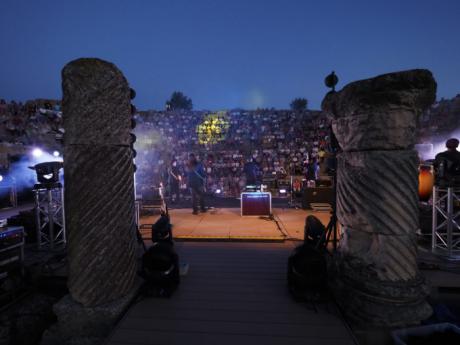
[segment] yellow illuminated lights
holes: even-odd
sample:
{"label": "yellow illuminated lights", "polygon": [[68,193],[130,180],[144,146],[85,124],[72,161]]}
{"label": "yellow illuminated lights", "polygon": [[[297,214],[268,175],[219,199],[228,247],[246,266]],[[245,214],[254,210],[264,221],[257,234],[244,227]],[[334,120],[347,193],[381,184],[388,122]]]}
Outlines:
{"label": "yellow illuminated lights", "polygon": [[225,139],[226,134],[229,127],[229,123],[228,118],[226,112],[222,111],[220,112],[214,113],[206,115],[201,124],[197,126],[196,130],[198,138],[200,144],[214,144]]}

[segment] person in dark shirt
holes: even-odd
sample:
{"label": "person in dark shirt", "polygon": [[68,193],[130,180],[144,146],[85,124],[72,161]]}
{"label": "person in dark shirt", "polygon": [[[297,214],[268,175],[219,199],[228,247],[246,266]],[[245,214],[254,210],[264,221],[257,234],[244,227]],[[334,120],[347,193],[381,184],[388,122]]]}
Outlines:
{"label": "person in dark shirt", "polygon": [[318,178],[319,167],[316,158],[311,158],[313,159],[310,159],[307,165],[306,179],[309,181],[316,181]]}
{"label": "person in dark shirt", "polygon": [[259,172],[259,168],[256,162],[251,158],[250,158],[244,166],[244,171],[246,178],[246,185],[256,185],[258,181]]}
{"label": "person in dark shirt", "polygon": [[206,212],[204,201],[204,190],[206,175],[202,164],[198,161],[193,153],[189,154],[188,169],[188,175],[187,173],[188,181],[188,185],[190,189],[192,197],[193,214],[198,214],[198,207],[200,207],[201,212]]}
{"label": "person in dark shirt", "polygon": [[446,144],[447,150],[443,152],[437,154],[435,157],[434,165],[436,173],[437,183],[458,184],[460,184],[460,152],[456,150],[459,145],[459,140],[455,138],[452,138],[448,140],[447,139]]}
{"label": "person in dark shirt", "polygon": [[180,171],[177,165],[176,159],[172,160],[171,164],[168,170],[168,179],[170,190],[170,194],[173,203],[178,202],[180,202],[180,186],[181,178]]}

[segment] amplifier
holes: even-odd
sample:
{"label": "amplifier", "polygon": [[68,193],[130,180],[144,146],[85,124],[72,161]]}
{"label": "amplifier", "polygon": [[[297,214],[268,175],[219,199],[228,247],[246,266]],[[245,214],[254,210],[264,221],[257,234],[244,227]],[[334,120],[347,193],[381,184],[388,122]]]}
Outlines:
{"label": "amplifier", "polygon": [[9,227],[0,229],[0,280],[7,278],[12,271],[16,269],[20,269],[23,275],[24,249],[24,229],[21,225],[16,227]]}
{"label": "amplifier", "polygon": [[0,229],[0,250],[4,249],[23,243],[24,237],[24,229],[25,228],[17,226],[19,227],[8,227],[4,229]]}
{"label": "amplifier", "polygon": [[271,216],[271,193],[267,192],[242,192],[241,195],[241,216]]}
{"label": "amplifier", "polygon": [[302,201],[302,208],[307,209],[311,209],[311,203],[323,203],[332,204],[334,195],[333,194],[333,188],[323,187],[319,187],[315,188],[305,188],[304,191]]}
{"label": "amplifier", "polygon": [[20,248],[14,248],[5,252],[0,252],[0,272],[4,272],[10,269],[13,265],[13,264],[17,264],[21,262],[22,259],[21,252]]}

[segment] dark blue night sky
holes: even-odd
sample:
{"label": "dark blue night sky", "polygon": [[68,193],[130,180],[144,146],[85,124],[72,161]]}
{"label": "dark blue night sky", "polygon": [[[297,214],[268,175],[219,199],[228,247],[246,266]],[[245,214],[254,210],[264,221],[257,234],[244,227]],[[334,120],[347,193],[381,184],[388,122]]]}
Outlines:
{"label": "dark blue night sky", "polygon": [[162,109],[166,100],[175,89],[191,97],[196,109],[214,109],[270,107],[287,108],[294,97],[307,97],[311,108],[318,109],[326,90],[322,80],[333,68],[341,78],[339,88],[351,81],[393,71],[420,67],[431,69],[438,82],[438,97],[450,98],[460,92],[460,0],[410,0],[363,1],[341,0],[319,1],[204,0],[160,1],[34,1],[0,0],[0,98],[22,100],[37,98],[61,98],[60,71],[67,62],[78,57],[98,57],[115,63],[124,73],[137,92],[136,104],[139,109]]}

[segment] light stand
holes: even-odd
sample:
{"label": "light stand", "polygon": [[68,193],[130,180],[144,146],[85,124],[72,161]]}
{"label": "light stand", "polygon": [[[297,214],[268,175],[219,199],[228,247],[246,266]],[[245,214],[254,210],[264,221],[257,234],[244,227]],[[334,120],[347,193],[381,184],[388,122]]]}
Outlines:
{"label": "light stand", "polygon": [[334,253],[337,249],[337,186],[337,152],[341,149],[334,134],[331,125],[329,131],[330,139],[330,155],[329,159],[333,162],[333,167],[329,169],[331,174],[332,182],[333,193],[331,209],[331,216],[324,235],[324,241],[319,241],[323,243],[326,250],[327,249],[327,245],[331,239],[332,235],[333,249]]}
{"label": "light stand", "polygon": [[39,250],[44,246],[49,246],[50,250],[54,250],[56,245],[66,243],[65,221],[64,208],[64,198],[63,187],[59,180],[59,171],[63,166],[62,162],[47,162],[38,164],[30,168],[36,171],[38,183],[33,188],[35,195],[36,228],[37,234],[37,243]]}
{"label": "light stand", "polygon": [[50,250],[54,250],[56,245],[66,243],[66,238],[65,227],[63,187],[59,182],[55,184],[37,184],[34,186],[35,200],[36,224],[37,234],[37,241],[38,249],[48,245]]}
{"label": "light stand", "polygon": [[331,235],[332,233],[333,251],[335,252],[337,248],[337,224],[336,201],[336,195],[337,191],[336,184],[336,171],[334,171],[332,176],[333,192],[332,207],[330,220],[326,228],[326,230],[325,235],[326,239],[325,243],[326,247],[330,240]]}

